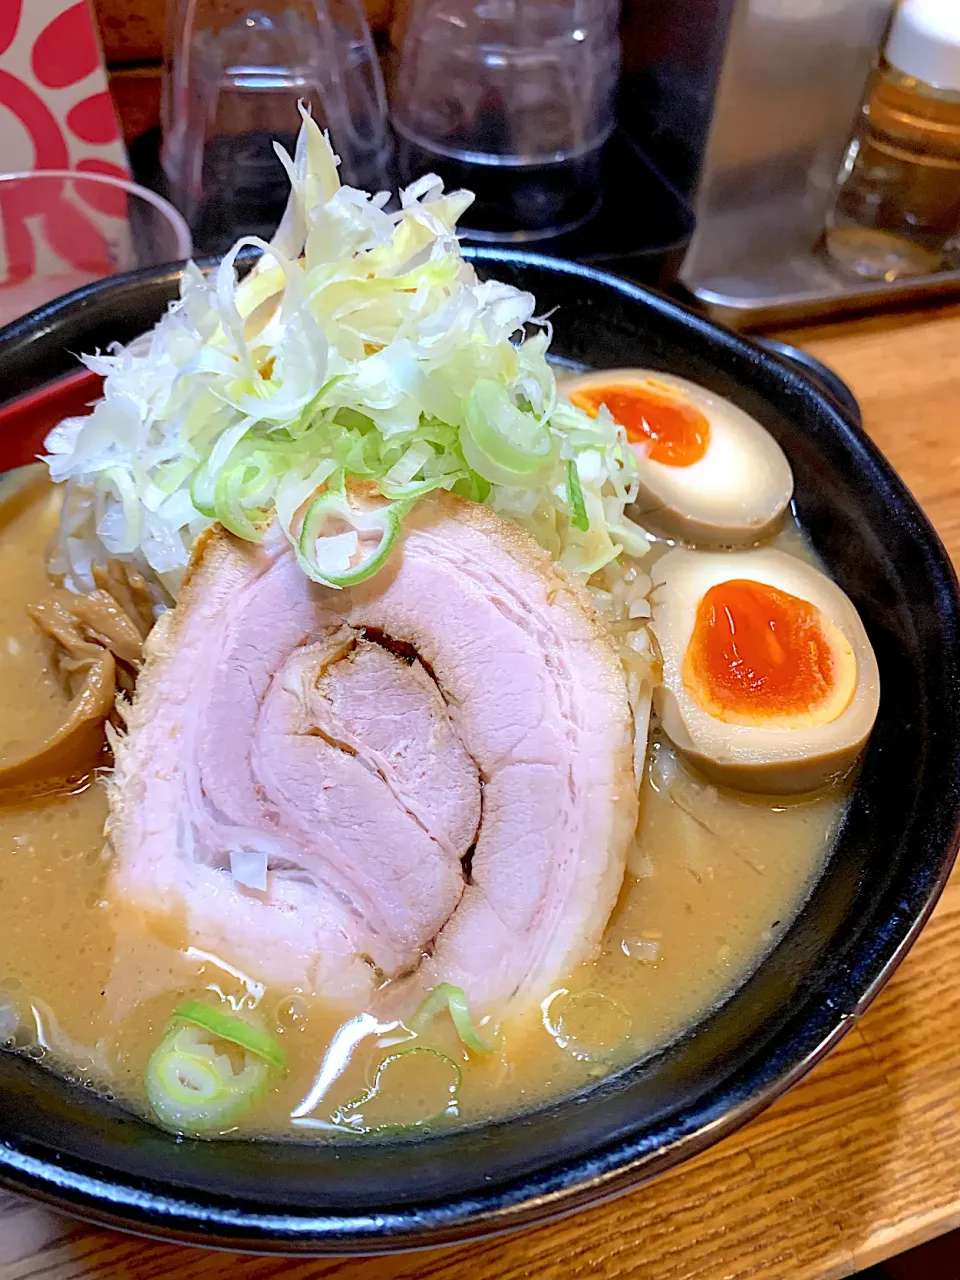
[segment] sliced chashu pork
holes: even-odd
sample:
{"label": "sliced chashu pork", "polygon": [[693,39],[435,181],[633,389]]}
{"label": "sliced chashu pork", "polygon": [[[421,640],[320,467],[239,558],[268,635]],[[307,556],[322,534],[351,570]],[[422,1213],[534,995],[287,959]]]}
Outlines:
{"label": "sliced chashu pork", "polygon": [[475,1013],[501,1013],[538,999],[596,947],[617,896],[636,816],[630,713],[617,654],[578,587],[564,579],[531,537],[488,510],[445,494],[420,501],[388,566],[361,586],[340,592],[311,583],[276,525],[256,547],[217,531],[202,539],[178,605],[153,631],[124,741],[119,744],[111,800],[115,894],[131,906],[179,921],[189,941],[266,982],[299,985],[359,1008],[384,981],[412,997],[443,980],[463,986]]}

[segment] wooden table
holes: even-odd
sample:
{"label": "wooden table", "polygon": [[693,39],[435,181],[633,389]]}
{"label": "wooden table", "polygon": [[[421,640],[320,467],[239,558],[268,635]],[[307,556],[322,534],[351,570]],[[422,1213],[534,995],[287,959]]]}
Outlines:
{"label": "wooden table", "polygon": [[[286,1261],[213,1254],[146,1242],[71,1222],[45,1209],[0,1195],[0,1279],[195,1280],[205,1278],[310,1280],[335,1275],[342,1280],[522,1280],[585,1277],[640,1280],[805,1280],[843,1277],[960,1224],[960,870],[919,941],[876,1004],[830,1057],[762,1117],[694,1161],[635,1193],[552,1226],[495,1241],[435,1253],[356,1261]],[[960,564],[960,307],[868,320],[784,336],[807,346],[848,380],[862,404],[867,428],[907,481]]]}

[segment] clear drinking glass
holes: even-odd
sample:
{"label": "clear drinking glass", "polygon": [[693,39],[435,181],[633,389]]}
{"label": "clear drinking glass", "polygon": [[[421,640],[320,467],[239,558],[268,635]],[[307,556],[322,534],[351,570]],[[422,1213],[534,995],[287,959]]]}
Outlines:
{"label": "clear drinking glass", "polygon": [[188,259],[192,252],[190,230],[180,213],[156,193],[117,177],[90,172],[52,170],[0,174],[0,222],[5,230],[0,240],[0,326],[59,296],[98,279],[129,270]]}
{"label": "clear drinking glass", "polygon": [[251,6],[243,0],[169,0],[163,98],[163,165],[172,199],[188,217],[199,252],[224,252],[242,233],[270,237],[282,214],[289,184],[272,145],[276,138],[292,152],[299,126],[298,101],[306,102],[320,126],[328,130],[346,183],[375,190],[386,186],[390,152],[382,74],[360,0],[263,0]]}
{"label": "clear drinking glass", "polygon": [[582,224],[596,211],[601,197],[600,166],[603,147],[615,125],[614,102],[620,66],[619,0],[411,0],[390,89],[390,112],[397,138],[399,174],[405,184],[429,170],[438,172],[449,185],[470,187],[478,199],[465,216],[463,229],[471,238],[490,241],[530,240],[558,234]]}

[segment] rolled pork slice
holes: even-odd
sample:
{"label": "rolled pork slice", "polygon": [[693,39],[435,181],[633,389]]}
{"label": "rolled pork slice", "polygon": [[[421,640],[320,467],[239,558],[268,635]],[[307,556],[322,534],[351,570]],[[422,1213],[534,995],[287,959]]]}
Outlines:
{"label": "rolled pork slice", "polygon": [[463,987],[474,1014],[500,1016],[541,999],[597,947],[621,886],[626,851],[636,824],[631,714],[616,649],[579,586],[567,580],[530,536],[487,509],[443,493],[421,501],[406,523],[402,544],[386,568],[361,585],[342,592],[310,582],[276,524],[256,546],[217,530],[201,539],[177,608],[159,621],[147,644],[147,659],[116,755],[109,832],[114,851],[113,892],[124,904],[179,927],[185,943],[209,951],[263,982],[301,987],[355,1009],[412,1000],[443,980]]}

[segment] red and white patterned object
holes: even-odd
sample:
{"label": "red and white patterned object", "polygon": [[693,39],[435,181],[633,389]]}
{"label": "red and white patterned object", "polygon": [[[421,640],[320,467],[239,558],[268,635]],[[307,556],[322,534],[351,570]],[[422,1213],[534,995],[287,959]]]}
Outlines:
{"label": "red and white patterned object", "polygon": [[[0,172],[60,169],[129,178],[126,153],[121,140],[93,17],[85,0],[0,0]],[[39,184],[0,184],[0,306],[8,319],[11,288],[26,297],[51,291],[39,281],[54,277],[71,285],[116,270],[103,216],[126,219],[125,197],[93,184],[52,179]],[[103,206],[113,198],[113,208]]]}
{"label": "red and white patterned object", "polygon": [[0,0],[0,171],[43,169],[76,169],[128,177],[126,154],[121,142],[93,18],[86,0]]}

